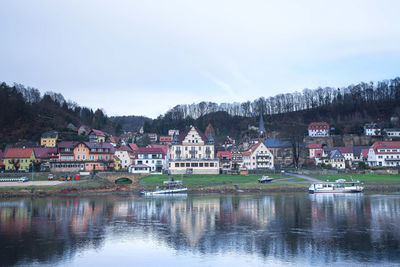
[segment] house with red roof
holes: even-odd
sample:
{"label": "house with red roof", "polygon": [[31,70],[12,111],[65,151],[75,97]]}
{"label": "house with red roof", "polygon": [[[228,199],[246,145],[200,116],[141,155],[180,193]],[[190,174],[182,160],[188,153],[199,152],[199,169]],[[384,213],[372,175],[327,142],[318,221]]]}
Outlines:
{"label": "house with red roof", "polygon": [[263,169],[270,169],[274,168],[274,157],[272,153],[266,146],[263,142],[258,142],[258,143],[251,145],[248,150],[242,152],[243,158],[243,163],[244,167],[248,170]]}
{"label": "house with red roof", "polygon": [[313,159],[317,156],[315,155],[317,150],[320,151],[322,150],[322,144],[309,144],[309,158],[311,159]]}
{"label": "house with red roof", "polygon": [[309,124],[308,129],[308,133],[310,137],[326,137],[330,135],[330,127],[328,123],[324,122],[313,122]]}
{"label": "house with red roof", "polygon": [[219,174],[219,167],[218,160],[215,155],[214,139],[211,134],[207,137],[204,133],[192,125],[191,127],[182,132],[178,136],[174,134],[169,155],[168,169],[171,174]]}
{"label": "house with red roof", "polygon": [[28,172],[31,166],[35,161],[36,159],[35,155],[34,150],[33,148],[27,148],[23,147],[25,148],[8,148],[5,152],[4,158],[5,168],[6,171],[24,171]]}
{"label": "house with red roof", "polygon": [[95,170],[99,171],[108,170],[113,162],[114,151],[114,147],[109,143],[86,142],[66,141],[61,141],[58,146],[58,160],[50,162],[51,171],[56,172],[66,172],[89,171]]}
{"label": "house with red roof", "polygon": [[165,145],[170,145],[172,142],[172,138],[174,137],[170,136],[160,136],[159,139],[159,143]]}
{"label": "house with red roof", "polygon": [[134,160],[133,162],[132,160],[134,153],[130,147],[128,146],[123,145],[118,148],[115,148],[115,152],[114,155],[118,157],[120,160],[120,165],[122,169],[128,169],[130,165],[134,164]]}
{"label": "house with red roof", "polygon": [[40,164],[40,171],[46,171],[50,170],[50,162],[58,160],[58,151],[57,147],[43,147],[39,148],[33,148],[34,150],[35,155],[36,159],[36,162]]}
{"label": "house with red roof", "polygon": [[224,151],[218,151],[217,154],[217,158],[219,159],[219,163],[220,171],[223,173],[228,173],[232,168],[232,154],[230,151],[226,151],[226,150]]}
{"label": "house with red roof", "polygon": [[135,160],[135,164],[134,165],[130,167],[130,172],[132,172],[138,169],[136,168],[140,165],[141,166],[145,165],[145,166],[149,167],[148,170],[153,173],[162,173],[165,168],[166,168],[165,155],[163,149],[159,147],[148,147],[144,148],[140,148],[136,151],[137,157]]}
{"label": "house with red roof", "polygon": [[374,166],[392,167],[396,167],[400,166],[400,141],[387,142],[389,141],[380,141],[376,142],[369,148],[367,161],[369,166],[376,167]]}
{"label": "house with red roof", "polygon": [[107,134],[105,132],[98,130],[94,129],[93,128],[89,134],[89,142],[95,142],[99,143],[101,142],[105,142]]}
{"label": "house with red roof", "polygon": [[119,137],[114,136],[110,136],[109,139],[109,143],[110,143],[115,147],[119,146],[121,143],[121,138]]}

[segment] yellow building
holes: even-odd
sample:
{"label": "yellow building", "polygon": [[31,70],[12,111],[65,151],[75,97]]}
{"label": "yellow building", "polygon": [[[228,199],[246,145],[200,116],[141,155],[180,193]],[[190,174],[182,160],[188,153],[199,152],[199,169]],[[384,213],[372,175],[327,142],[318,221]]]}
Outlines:
{"label": "yellow building", "polygon": [[121,160],[119,159],[120,158],[114,155],[113,158],[113,162],[114,170],[120,170],[121,168]]}
{"label": "yellow building", "polygon": [[55,133],[43,133],[41,137],[41,146],[46,147],[56,147],[58,137],[58,133],[54,132]]}
{"label": "yellow building", "polygon": [[8,171],[29,171],[31,165],[35,160],[35,154],[33,148],[9,148],[5,153],[4,160],[5,166],[5,170]]}

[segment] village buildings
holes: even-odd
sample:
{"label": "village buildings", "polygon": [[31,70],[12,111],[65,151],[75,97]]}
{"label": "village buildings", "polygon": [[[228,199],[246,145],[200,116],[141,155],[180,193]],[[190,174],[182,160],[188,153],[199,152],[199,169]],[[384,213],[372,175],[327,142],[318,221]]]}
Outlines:
{"label": "village buildings", "polygon": [[170,149],[169,170],[170,174],[219,174],[219,167],[218,160],[215,156],[214,140],[212,135],[207,136],[198,129],[192,126],[178,136],[175,135]]}
{"label": "village buildings", "polygon": [[309,124],[308,129],[308,135],[311,137],[326,137],[330,136],[330,127],[328,123],[324,122],[313,122]]}
{"label": "village buildings", "polygon": [[54,133],[43,133],[41,137],[40,143],[42,147],[56,147],[57,144],[58,134],[57,132],[52,132]]}

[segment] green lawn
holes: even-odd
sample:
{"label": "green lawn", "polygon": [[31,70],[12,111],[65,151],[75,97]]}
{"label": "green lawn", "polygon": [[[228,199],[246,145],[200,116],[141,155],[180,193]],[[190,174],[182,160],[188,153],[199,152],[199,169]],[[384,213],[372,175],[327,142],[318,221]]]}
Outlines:
{"label": "green lawn", "polygon": [[66,182],[62,184],[57,185],[39,186],[14,186],[0,187],[0,193],[2,192],[19,191],[23,191],[28,190],[33,192],[36,191],[46,190],[50,191],[69,190],[85,190],[99,188],[107,186],[113,186],[113,184],[105,180],[101,179],[93,179],[85,178],[79,181],[72,181]]}
{"label": "green lawn", "polygon": [[325,175],[318,177],[320,179],[324,181],[328,180],[329,181],[334,181],[338,179],[344,179],[348,181],[354,180],[358,180],[362,182],[379,183],[400,183],[400,175],[389,175],[367,174],[339,174],[337,175]]}
{"label": "green lawn", "polygon": [[[241,188],[254,188],[273,187],[287,185],[300,186],[304,186],[304,184],[294,183],[304,181],[304,179],[296,178],[285,180],[279,182],[280,179],[285,178],[289,178],[286,176],[282,176],[278,174],[274,175],[272,173],[269,177],[275,178],[275,183],[258,183],[257,179],[261,178],[262,175],[194,175],[173,175],[174,180],[183,180],[183,185],[191,189],[202,188],[210,188],[233,187],[233,185],[237,185]],[[142,186],[149,188],[153,188],[156,186],[161,186],[164,181],[168,180],[168,175],[152,175],[141,178],[139,182]]]}

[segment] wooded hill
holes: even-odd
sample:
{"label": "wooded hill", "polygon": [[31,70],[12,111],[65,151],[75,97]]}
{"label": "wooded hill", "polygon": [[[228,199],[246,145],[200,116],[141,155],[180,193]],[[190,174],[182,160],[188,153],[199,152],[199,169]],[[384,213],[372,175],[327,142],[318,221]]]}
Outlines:
{"label": "wooded hill", "polygon": [[196,104],[176,106],[167,112],[164,116],[160,116],[151,123],[145,123],[145,131],[166,134],[168,130],[174,128],[181,129],[191,124],[203,130],[210,122],[215,130],[217,137],[220,141],[227,135],[237,138],[255,135],[254,131],[248,130],[248,126],[258,126],[259,113],[263,114],[267,131],[278,131],[282,137],[304,136],[307,132],[307,127],[310,122],[317,121],[325,121],[335,128],[334,134],[362,134],[364,124],[368,122],[376,122],[382,127],[393,127],[398,126],[398,118],[400,114],[400,78],[373,83],[362,83],[342,88],[318,88],[313,90],[305,89],[301,92],[282,94],[267,98],[262,97],[250,102],[226,104],[228,103],[218,104],[210,102],[203,102]]}
{"label": "wooded hill", "polygon": [[6,144],[15,143],[22,140],[32,141],[31,140],[39,141],[41,134],[48,131],[58,131],[61,138],[70,140],[77,137],[75,132],[71,131],[71,124],[77,127],[83,124],[96,129],[104,130],[111,133],[121,130],[121,126],[112,123],[101,109],[93,110],[85,107],[81,107],[73,101],[66,101],[62,95],[54,92],[47,92],[42,96],[38,89],[27,87],[26,89],[23,85],[17,84],[10,86],[3,82],[0,86],[0,149]]}

